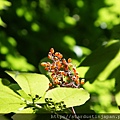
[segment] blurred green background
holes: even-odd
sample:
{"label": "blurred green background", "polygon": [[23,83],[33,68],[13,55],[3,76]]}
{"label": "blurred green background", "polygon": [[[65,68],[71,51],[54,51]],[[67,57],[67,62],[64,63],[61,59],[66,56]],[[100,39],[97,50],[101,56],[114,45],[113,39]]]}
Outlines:
{"label": "blurred green background", "polygon": [[119,113],[120,97],[120,40],[120,1],[118,0],[78,0],[17,0],[19,1],[13,0],[0,0],[0,78],[5,78],[8,76],[4,75],[4,70],[14,70],[30,72],[35,72],[40,73],[38,68],[40,60],[47,56],[48,51],[52,47],[57,51],[61,52],[66,59],[70,57],[73,59],[73,63],[78,67],[78,71],[81,77],[85,77],[86,81],[85,85],[83,87],[88,90],[91,95],[90,100],[85,104],[79,107],[75,107],[75,110],[80,113],[89,113],[93,112],[98,113]]}

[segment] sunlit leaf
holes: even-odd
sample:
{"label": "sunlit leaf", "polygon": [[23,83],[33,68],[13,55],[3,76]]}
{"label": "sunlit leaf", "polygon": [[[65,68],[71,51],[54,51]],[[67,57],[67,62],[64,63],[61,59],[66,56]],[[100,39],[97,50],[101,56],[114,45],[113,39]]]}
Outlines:
{"label": "sunlit leaf", "polygon": [[0,10],[5,9],[7,9],[5,8],[11,6],[11,2],[5,0],[1,0],[0,3]]}
{"label": "sunlit leaf", "polygon": [[32,100],[30,96],[25,93],[22,89],[21,89],[17,91],[20,95],[21,97],[30,102],[32,102]]}
{"label": "sunlit leaf", "polygon": [[81,88],[82,89],[70,88],[57,88],[50,90],[47,92],[45,97],[48,98],[52,98],[52,101],[56,103],[59,102],[64,101],[65,106],[66,104],[67,109],[68,107],[77,106],[84,104],[90,97],[89,93],[83,89]]}
{"label": "sunlit leaf", "polygon": [[31,96],[27,95],[20,87],[19,85],[14,83],[15,84],[10,84],[9,87],[16,93],[26,100],[31,101],[32,103],[32,99]]}
{"label": "sunlit leaf", "polygon": [[89,68],[90,67],[84,66],[86,67],[81,67],[77,68],[77,72],[78,72],[80,77],[83,78],[85,78],[85,75]]}
{"label": "sunlit leaf", "polygon": [[19,110],[19,108],[24,107],[26,106],[24,100],[12,90],[8,87],[3,85],[1,81],[0,82],[0,113],[4,113],[15,112]]}
{"label": "sunlit leaf", "polygon": [[117,93],[115,97],[119,110],[120,110],[120,92],[118,93]]}
{"label": "sunlit leaf", "polygon": [[7,72],[19,85],[22,89],[23,90],[24,90],[26,94],[31,95],[34,99],[37,94],[39,97],[43,96],[45,92],[48,88],[49,86],[49,82],[48,78],[43,75],[34,73],[23,73],[13,72],[9,71],[9,73],[7,70]]}

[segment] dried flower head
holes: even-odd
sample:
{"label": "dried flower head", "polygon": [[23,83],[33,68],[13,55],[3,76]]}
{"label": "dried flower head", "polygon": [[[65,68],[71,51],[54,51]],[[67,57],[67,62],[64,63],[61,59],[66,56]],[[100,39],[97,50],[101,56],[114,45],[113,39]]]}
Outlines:
{"label": "dried flower head", "polygon": [[51,61],[52,59],[52,63],[48,62],[42,62],[41,65],[45,67],[45,70],[51,73],[51,75],[52,83],[49,83],[50,88],[54,88],[57,84],[58,85],[61,87],[69,87],[78,88],[82,82],[83,85],[84,81],[80,82],[78,72],[76,70],[76,65],[75,67],[72,63],[72,59],[70,57],[66,62],[66,60],[60,52],[55,52],[53,48],[51,48],[48,54],[48,57]]}

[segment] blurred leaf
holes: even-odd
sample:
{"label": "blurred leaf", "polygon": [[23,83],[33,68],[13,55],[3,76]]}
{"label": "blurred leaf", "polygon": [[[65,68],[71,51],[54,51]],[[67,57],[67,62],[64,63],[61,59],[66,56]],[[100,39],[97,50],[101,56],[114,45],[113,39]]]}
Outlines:
{"label": "blurred leaf", "polygon": [[[114,0],[105,0],[105,5],[106,3],[105,7],[99,9],[98,13],[98,17],[95,23],[96,26],[100,26],[102,29],[106,29],[106,28],[110,29],[113,28],[114,25],[119,25],[119,18],[120,17],[116,16],[120,14],[119,10],[120,12],[120,6],[119,8],[120,4],[120,1],[116,0],[112,1]],[[103,25],[105,22],[105,26]]]}
{"label": "blurred leaf", "polygon": [[21,98],[21,97],[14,92],[13,93],[13,89],[12,91],[9,87],[4,86],[0,80],[0,113],[7,113],[19,111],[19,108],[27,106],[25,104],[25,103]]}
{"label": "blurred leaf", "polygon": [[22,111],[17,114],[17,113],[14,115],[12,117],[13,120],[35,120],[33,119],[37,116],[34,114],[33,115],[33,110],[30,108],[29,108],[22,110]]}
{"label": "blurred leaf", "polygon": [[90,97],[89,93],[83,89],[81,88],[82,89],[70,88],[55,88],[53,89],[48,91],[45,96],[47,98],[52,98],[52,101],[56,103],[59,102],[64,101],[64,103],[68,109],[68,107],[78,106],[84,104]]}
{"label": "blurred leaf", "polygon": [[118,93],[117,93],[115,97],[119,110],[120,110],[120,92]]}
{"label": "blurred leaf", "polygon": [[67,46],[69,46],[71,49],[76,43],[76,42],[74,38],[68,35],[65,35],[63,38],[63,40]]}
{"label": "blurred leaf", "polygon": [[11,120],[5,116],[1,114],[0,116],[0,120]]}
{"label": "blurred leaf", "polygon": [[73,17],[67,16],[65,18],[65,22],[68,24],[72,25],[76,25],[76,21]]}
{"label": "blurred leaf", "polygon": [[119,67],[116,68],[109,77],[114,78],[115,78],[116,81],[115,86],[115,93],[116,93],[120,92],[120,73],[119,75],[120,71],[120,64]]}
{"label": "blurred leaf", "polygon": [[6,27],[6,25],[2,20],[0,16],[0,18],[0,26]]}
{"label": "blurred leaf", "polygon": [[[27,64],[27,59],[24,57],[20,55],[14,56],[10,54],[7,54],[6,59],[10,65],[9,64],[10,67],[15,69],[16,70],[20,70],[21,68],[22,71],[33,70],[35,69],[34,66],[28,63]],[[19,65],[18,63],[19,61]]]}
{"label": "blurred leaf", "polygon": [[10,2],[6,0],[0,0],[0,10],[5,9],[7,9],[5,8],[11,6],[11,2]]}
{"label": "blurred leaf", "polygon": [[49,88],[49,82],[48,78],[43,75],[39,74],[31,73],[22,73],[7,71],[6,73],[10,75],[18,84],[27,95],[31,95],[33,99],[34,98],[35,98],[36,95],[39,95],[39,97],[42,97],[47,89]]}
{"label": "blurred leaf", "polygon": [[80,48],[81,48],[84,55],[88,55],[91,54],[92,51],[88,48],[86,47],[80,46]]}

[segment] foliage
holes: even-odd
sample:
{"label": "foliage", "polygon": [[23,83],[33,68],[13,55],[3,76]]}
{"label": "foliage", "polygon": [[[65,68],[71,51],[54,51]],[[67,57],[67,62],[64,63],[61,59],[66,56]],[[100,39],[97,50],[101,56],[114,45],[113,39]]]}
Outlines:
{"label": "foliage", "polygon": [[49,86],[49,82],[48,78],[43,75],[32,73],[22,73],[7,71],[7,73],[18,83],[16,84],[8,84],[10,85],[5,84],[9,81],[4,82],[4,85],[2,80],[0,80],[0,112],[5,114],[8,113],[12,112],[19,113],[35,113],[42,110],[42,112],[44,112],[43,109],[47,110],[50,112],[54,112],[69,108],[70,107],[81,105],[85,103],[89,98],[89,93],[83,89],[82,88],[78,89],[72,88],[55,88],[51,90],[48,90]]}
{"label": "foliage", "polygon": [[89,113],[118,113],[120,112],[118,108],[120,104],[119,97],[120,99],[119,79],[120,77],[119,72],[120,66],[119,62],[120,50],[120,41],[119,43],[120,35],[120,29],[119,20],[120,12],[119,4],[120,4],[119,0],[102,0],[98,1],[94,0],[75,0],[77,1],[68,0],[64,1],[64,0],[57,1],[53,0],[41,0],[37,1],[33,0],[30,1],[26,0],[12,1],[2,0],[0,3],[0,66],[0,78],[8,78],[8,75],[3,76],[4,72],[3,71],[7,69],[11,70],[39,72],[38,65],[39,61],[44,61],[49,48],[54,47],[56,50],[61,52],[67,58],[71,57],[74,63],[77,67],[77,71],[79,71],[79,75],[81,78],[85,78],[86,81],[83,87],[90,93],[91,97],[89,101],[85,104],[79,107],[74,107],[77,113],[82,113],[86,112]]}
{"label": "foliage", "polygon": [[[119,84],[119,69],[120,65],[119,61],[120,55],[120,41],[118,40],[112,40],[105,45],[101,47],[100,47],[93,52],[81,63],[81,67],[77,69],[82,75],[82,77],[85,77],[88,81],[85,85],[84,87],[89,91],[95,94],[96,93],[96,89],[98,90],[97,93],[97,98],[101,105],[104,106],[107,112],[111,112],[114,113],[119,112],[118,108],[116,107],[116,103],[112,100],[114,99],[115,101],[115,96],[117,99],[117,103],[119,103],[118,96],[119,96],[118,93],[120,91]],[[92,109],[96,109],[97,112],[105,112],[104,110],[99,108],[99,106],[95,108]],[[115,105],[113,107],[111,104],[111,103]],[[109,105],[111,109],[108,108]],[[96,100],[95,104],[97,102]],[[95,59],[92,58],[94,57]],[[91,83],[93,84],[90,84]]]}

